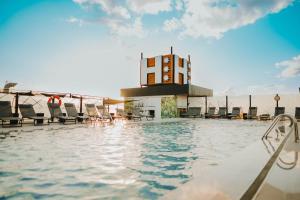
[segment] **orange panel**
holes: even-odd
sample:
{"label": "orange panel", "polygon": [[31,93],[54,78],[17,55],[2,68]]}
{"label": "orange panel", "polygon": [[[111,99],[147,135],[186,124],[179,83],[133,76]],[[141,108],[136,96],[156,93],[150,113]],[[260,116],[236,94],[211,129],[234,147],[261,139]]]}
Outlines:
{"label": "orange panel", "polygon": [[179,67],[183,67],[183,58],[179,58],[181,57],[177,58],[179,59]]}
{"label": "orange panel", "polygon": [[147,67],[154,67],[155,65],[155,58],[154,57],[152,58],[147,58]]}
{"label": "orange panel", "polygon": [[154,85],[155,83],[155,73],[148,73],[147,76],[147,85]]}
{"label": "orange panel", "polygon": [[184,84],[184,77],[183,73],[179,73],[178,76],[179,74],[179,84],[182,85]]}

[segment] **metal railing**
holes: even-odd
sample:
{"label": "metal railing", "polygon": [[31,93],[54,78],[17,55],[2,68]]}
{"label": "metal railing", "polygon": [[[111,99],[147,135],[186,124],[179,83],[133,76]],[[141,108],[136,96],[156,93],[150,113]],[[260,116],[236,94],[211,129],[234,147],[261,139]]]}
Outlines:
{"label": "metal railing", "polygon": [[287,119],[291,122],[290,123],[288,126],[293,130],[290,131],[294,131],[295,139],[296,144],[299,140],[299,136],[298,127],[296,119],[292,116],[287,114],[281,114],[277,116],[276,117],[270,126],[262,137],[262,141],[263,139],[267,139],[270,133],[279,122],[285,119]]}
{"label": "metal railing", "polygon": [[[256,195],[272,167],[273,165],[279,157],[280,153],[282,150],[286,142],[292,133],[294,132],[295,136],[295,142],[297,143],[299,140],[298,127],[297,122],[294,117],[291,116],[286,114],[280,114],[275,118],[270,126],[261,139],[266,147],[268,152],[272,155],[261,171],[246,191],[241,197],[240,199],[243,200],[254,199],[252,198]],[[287,134],[283,134],[284,130],[283,132],[277,129],[275,129],[277,133],[277,138],[275,138],[279,143],[279,133],[280,133],[285,136],[282,140],[277,148],[273,146],[268,138],[271,138],[270,136],[268,137],[268,136],[274,128],[279,122],[284,120],[287,119],[290,121],[289,125],[290,129]],[[290,169],[294,168],[294,163],[297,162],[298,158],[298,153],[295,158],[295,162],[291,163],[290,163],[283,161],[280,157],[279,161],[284,164],[285,164],[284,169]],[[269,142],[271,147],[271,150],[269,150],[268,145],[264,142]]]}

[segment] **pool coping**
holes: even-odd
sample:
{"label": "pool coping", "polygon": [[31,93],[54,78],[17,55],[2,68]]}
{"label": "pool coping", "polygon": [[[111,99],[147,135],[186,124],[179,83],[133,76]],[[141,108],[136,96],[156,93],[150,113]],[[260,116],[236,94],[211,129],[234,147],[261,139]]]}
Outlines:
{"label": "pool coping", "polygon": [[258,191],[261,185],[267,176],[269,171],[273,165],[281,151],[286,145],[286,140],[292,136],[287,135],[279,141],[273,140],[271,141],[274,151],[275,152],[271,155],[269,151],[267,145],[262,139],[250,145],[241,151],[234,154],[232,156],[225,160],[218,166],[211,168],[203,167],[200,162],[196,163],[193,168],[193,176],[192,180],[184,184],[180,187],[164,196],[163,199],[187,199],[191,200],[196,199],[218,199],[222,200],[233,199],[252,199]]}

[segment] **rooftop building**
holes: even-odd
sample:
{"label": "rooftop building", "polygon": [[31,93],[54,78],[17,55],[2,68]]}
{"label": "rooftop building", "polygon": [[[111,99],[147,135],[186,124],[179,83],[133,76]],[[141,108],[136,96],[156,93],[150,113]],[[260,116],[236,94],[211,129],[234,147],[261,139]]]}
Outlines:
{"label": "rooftop building", "polygon": [[143,53],[141,53],[140,67],[140,87],[132,88],[127,88],[121,89],[121,96],[125,98],[125,100],[130,100],[125,104],[125,108],[128,112],[133,109],[138,109],[149,114],[153,115],[157,118],[163,118],[176,117],[180,115],[180,113],[185,112],[191,107],[195,107],[199,108],[199,112],[202,110],[197,102],[202,98],[213,96],[213,90],[205,88],[192,84],[192,73],[190,55],[187,59],[172,53],[174,52],[172,46],[170,54],[169,54],[152,57],[144,58]]}

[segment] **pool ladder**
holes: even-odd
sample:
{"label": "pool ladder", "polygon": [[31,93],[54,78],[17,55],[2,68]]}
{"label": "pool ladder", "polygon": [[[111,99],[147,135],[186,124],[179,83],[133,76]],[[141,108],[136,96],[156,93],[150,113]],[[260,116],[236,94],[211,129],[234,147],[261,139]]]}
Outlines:
{"label": "pool ladder", "polygon": [[262,137],[262,141],[264,139],[268,139],[268,136],[270,133],[274,128],[281,120],[288,119],[290,122],[291,123],[287,126],[291,127],[294,132],[295,138],[295,140],[296,144],[299,140],[299,133],[298,128],[297,121],[293,116],[286,114],[281,114],[277,116],[276,117],[270,126]]}

